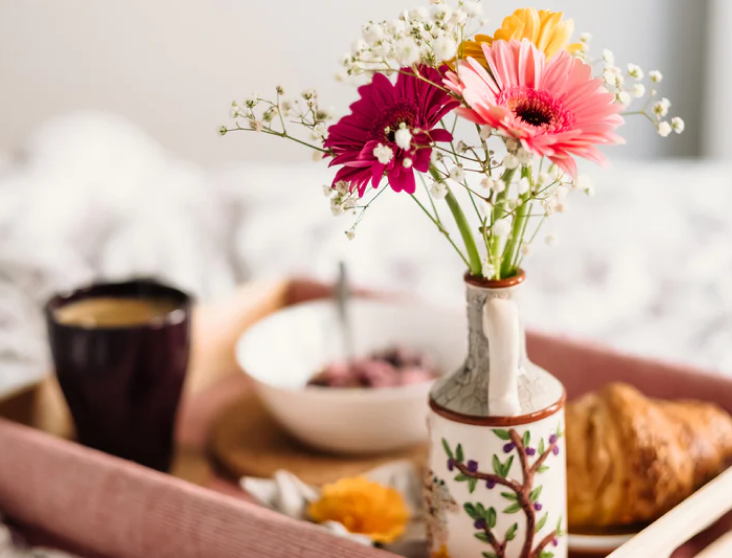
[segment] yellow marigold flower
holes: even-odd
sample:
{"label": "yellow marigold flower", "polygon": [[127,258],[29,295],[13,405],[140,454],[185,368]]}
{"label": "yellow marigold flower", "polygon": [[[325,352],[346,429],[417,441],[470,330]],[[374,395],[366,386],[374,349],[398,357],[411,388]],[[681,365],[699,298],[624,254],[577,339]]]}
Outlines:
{"label": "yellow marigold flower", "polygon": [[513,39],[520,40],[527,38],[540,50],[544,52],[548,60],[561,50],[566,49],[572,54],[583,47],[580,43],[568,44],[574,29],[574,23],[572,19],[562,20],[562,13],[545,10],[538,11],[533,8],[521,8],[503,20],[501,28],[496,31],[493,36],[479,34],[471,41],[463,41],[459,47],[459,54],[461,58],[471,57],[486,65],[481,45],[486,44],[491,45],[494,40],[500,40],[509,41]]}
{"label": "yellow marigold flower", "polygon": [[307,514],[316,522],[334,521],[342,523],[349,532],[368,535],[375,542],[390,543],[403,534],[410,514],[401,495],[396,489],[386,487],[362,477],[344,479],[322,487],[320,499],[310,504]]}
{"label": "yellow marigold flower", "polygon": [[431,558],[451,558],[447,549],[446,545],[442,545],[439,549],[431,554]]}

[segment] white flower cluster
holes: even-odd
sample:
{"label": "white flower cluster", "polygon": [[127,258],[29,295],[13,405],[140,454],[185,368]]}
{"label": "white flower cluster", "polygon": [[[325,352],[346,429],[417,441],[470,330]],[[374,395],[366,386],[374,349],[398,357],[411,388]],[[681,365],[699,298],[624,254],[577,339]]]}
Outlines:
{"label": "white flower cluster", "polygon": [[663,76],[660,71],[656,70],[648,72],[649,85],[642,83],[646,75],[642,68],[635,64],[627,64],[625,71],[615,64],[615,56],[610,50],[604,49],[602,59],[604,65],[602,77],[607,89],[615,94],[616,102],[627,108],[634,100],[645,99],[645,106],[636,114],[643,114],[649,117],[654,123],[659,134],[663,137],[669,136],[672,131],[680,134],[684,131],[685,123],[680,117],[674,117],[669,121],[665,120],[669,113],[671,102],[666,98],[657,99],[658,93],[656,86],[663,81]]}
{"label": "white flower cluster", "polygon": [[579,48],[574,52],[574,56],[581,59],[581,60],[586,61],[588,54],[590,50],[590,43],[593,38],[591,34],[587,32],[583,32],[580,36]]}
{"label": "white flower cluster", "polygon": [[323,185],[323,193],[330,201],[330,207],[331,211],[334,216],[339,216],[349,211],[355,213],[359,203],[357,192],[350,191],[348,182],[340,181],[333,186],[327,185]]}
{"label": "white flower cluster", "polygon": [[[397,70],[401,67],[423,63],[434,66],[444,61],[450,60],[456,56],[459,43],[473,34],[486,23],[483,14],[480,0],[458,0],[456,8],[445,0],[434,0],[429,8],[423,6],[403,12],[393,21],[371,22],[362,28],[362,37],[355,42],[351,52],[344,56],[343,63],[346,75],[353,76],[373,71],[386,72]],[[346,79],[341,74],[339,79]]]}

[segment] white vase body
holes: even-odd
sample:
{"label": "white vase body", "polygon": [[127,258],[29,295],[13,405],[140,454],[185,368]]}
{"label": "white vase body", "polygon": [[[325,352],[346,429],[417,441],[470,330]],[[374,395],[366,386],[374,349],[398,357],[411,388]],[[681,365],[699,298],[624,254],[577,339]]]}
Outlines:
{"label": "white vase body", "polygon": [[525,349],[525,339],[517,299],[524,277],[522,272],[518,277],[501,281],[481,281],[466,277],[469,327],[469,353],[461,370],[437,383],[431,393],[429,472],[426,480],[429,508],[430,555],[435,558],[566,558],[566,469],[564,439],[564,388],[558,380],[528,360]]}

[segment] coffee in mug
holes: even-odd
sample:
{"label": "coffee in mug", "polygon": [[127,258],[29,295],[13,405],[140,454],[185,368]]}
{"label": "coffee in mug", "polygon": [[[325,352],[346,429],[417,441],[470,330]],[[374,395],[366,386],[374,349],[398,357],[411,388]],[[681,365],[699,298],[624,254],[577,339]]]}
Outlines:
{"label": "coffee in mug", "polygon": [[57,377],[73,417],[79,443],[163,471],[168,470],[172,462],[175,419],[188,364],[190,340],[190,296],[179,290],[148,279],[127,282],[98,284],[52,298],[46,306],[46,318],[52,354]]}

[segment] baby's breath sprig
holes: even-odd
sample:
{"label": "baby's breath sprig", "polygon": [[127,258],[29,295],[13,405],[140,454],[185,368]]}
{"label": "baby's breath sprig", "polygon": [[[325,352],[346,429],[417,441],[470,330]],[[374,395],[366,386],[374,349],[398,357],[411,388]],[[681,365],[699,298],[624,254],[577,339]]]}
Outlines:
{"label": "baby's breath sprig", "polygon": [[[239,131],[247,131],[272,135],[285,138],[310,148],[321,154],[330,153],[324,146],[327,135],[327,122],[334,118],[333,109],[324,109],[319,105],[317,92],[313,89],[307,89],[294,99],[287,99],[283,86],[276,86],[275,91],[275,100],[271,101],[253,93],[244,98],[243,102],[232,101],[230,115],[234,122],[234,127],[224,125],[220,127],[219,132],[222,136],[230,132]],[[300,126],[308,131],[310,142],[290,134],[287,129],[287,122]]]}
{"label": "baby's breath sprig", "polygon": [[625,107],[629,107],[636,101],[645,101],[642,108],[622,113],[623,116],[639,115],[648,119],[656,128],[659,135],[666,138],[673,132],[680,134],[685,130],[685,123],[679,116],[672,117],[670,121],[666,120],[671,106],[671,101],[664,97],[657,101],[659,93],[657,87],[663,81],[663,74],[657,70],[650,71],[647,75],[638,64],[629,63],[624,70],[616,64],[615,57],[612,51],[604,48],[601,61],[603,68],[602,78],[607,89],[615,94],[616,102]]}
{"label": "baby's breath sprig", "polygon": [[402,12],[395,20],[376,22],[371,21],[362,28],[362,37],[354,43],[352,50],[344,56],[342,62],[344,70],[339,79],[368,75],[374,72],[393,73],[404,67],[412,67],[422,64],[435,67],[454,58],[461,41],[476,33],[486,22],[482,12],[482,6],[479,0],[459,0],[455,9],[445,0],[434,1],[430,8],[422,7]]}

